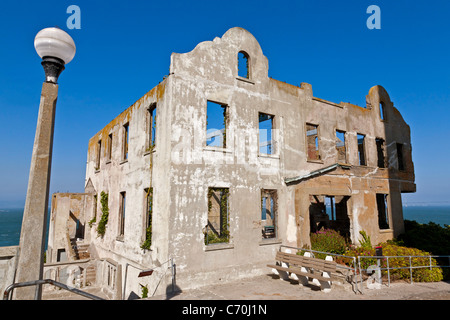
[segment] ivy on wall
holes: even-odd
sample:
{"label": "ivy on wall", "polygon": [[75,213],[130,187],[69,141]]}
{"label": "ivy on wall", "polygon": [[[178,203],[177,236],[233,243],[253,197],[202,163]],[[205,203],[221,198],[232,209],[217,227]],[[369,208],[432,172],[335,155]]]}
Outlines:
{"label": "ivy on wall", "polygon": [[229,242],[230,238],[229,226],[228,211],[228,206],[229,188],[208,188],[208,214],[212,208],[212,202],[211,200],[214,193],[220,193],[220,214],[221,222],[220,228],[221,230],[219,234],[218,234],[212,230],[208,230],[209,228],[209,220],[205,233],[205,241],[204,239],[206,245],[216,243],[225,243]]}
{"label": "ivy on wall", "polygon": [[141,249],[151,250],[150,249],[152,241],[152,226],[153,196],[153,188],[149,188],[147,192],[147,203],[148,225],[146,229],[146,236],[145,240],[141,245]]}
{"label": "ivy on wall", "polygon": [[101,193],[101,199],[100,199],[102,215],[97,227],[97,235],[103,238],[104,234],[105,236],[106,226],[108,222],[109,211],[108,202],[108,194],[103,191]]}

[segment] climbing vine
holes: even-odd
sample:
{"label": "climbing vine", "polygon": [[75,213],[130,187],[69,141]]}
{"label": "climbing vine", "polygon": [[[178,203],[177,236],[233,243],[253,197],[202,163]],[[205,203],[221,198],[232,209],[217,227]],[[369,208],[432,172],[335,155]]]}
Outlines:
{"label": "climbing vine", "polygon": [[147,202],[148,200],[147,207],[148,221],[148,225],[146,229],[146,236],[144,241],[141,245],[141,248],[144,249],[149,250],[151,246],[152,234],[152,221],[153,201],[153,188],[149,188],[147,192]]}
{"label": "climbing vine", "polygon": [[212,204],[211,200],[214,193],[219,191],[220,195],[220,204],[221,230],[220,234],[216,234],[213,230],[205,231],[205,244],[220,243],[229,242],[230,236],[229,227],[228,210],[228,206],[229,188],[208,188],[208,214],[212,208]]}
{"label": "climbing vine", "polygon": [[108,194],[103,191],[102,191],[100,197],[101,195],[100,204],[101,202],[101,207],[102,215],[97,227],[97,234],[103,238],[104,235],[106,230],[106,225],[108,222],[109,211],[108,202]]}

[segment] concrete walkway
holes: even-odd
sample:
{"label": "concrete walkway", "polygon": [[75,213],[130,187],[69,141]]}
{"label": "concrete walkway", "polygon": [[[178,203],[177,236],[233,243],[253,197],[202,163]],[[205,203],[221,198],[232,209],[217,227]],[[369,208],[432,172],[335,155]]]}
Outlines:
{"label": "concrete walkway", "polygon": [[363,294],[355,294],[350,285],[333,285],[331,291],[327,293],[321,291],[315,286],[307,286],[299,285],[298,281],[292,280],[286,281],[280,280],[278,276],[268,274],[265,275],[239,281],[202,287],[197,289],[187,290],[174,295],[165,295],[148,298],[148,300],[450,300],[450,282],[419,283],[399,282],[391,283],[390,288],[384,283],[380,289],[367,289],[366,284],[363,282]]}

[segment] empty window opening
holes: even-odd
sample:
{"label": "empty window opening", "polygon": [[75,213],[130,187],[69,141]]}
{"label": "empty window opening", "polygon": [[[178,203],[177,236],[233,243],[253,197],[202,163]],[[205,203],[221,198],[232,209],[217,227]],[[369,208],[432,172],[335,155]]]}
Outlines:
{"label": "empty window opening", "polygon": [[71,241],[76,241],[76,239],[84,239],[84,236],[85,224],[81,222],[79,218],[80,214],[79,212],[75,211],[75,213],[71,210],[69,210],[69,220],[67,223],[69,232],[69,236]]}
{"label": "empty window opening", "polygon": [[320,160],[319,144],[318,129],[318,125],[308,124],[306,124],[306,128],[307,150],[307,160]]}
{"label": "empty window opening", "polygon": [[107,151],[107,159],[109,162],[112,158],[112,147],[113,135],[111,132],[108,136]]}
{"label": "empty window opening", "polygon": [[141,246],[142,249],[150,249],[150,248],[152,241],[152,230],[153,208],[153,188],[147,188],[143,191],[145,191],[145,198],[146,202],[145,211],[145,233],[144,242]]}
{"label": "empty window opening", "polygon": [[275,116],[263,113],[259,113],[259,152],[262,154],[271,154],[275,153],[273,139],[273,123],[274,117]]}
{"label": "empty window opening", "polygon": [[65,249],[57,249],[57,262],[64,262],[68,261],[67,256]]}
{"label": "empty window opening", "polygon": [[357,135],[358,151],[359,165],[363,165],[362,166],[366,165],[365,152],[365,135],[359,134]]}
{"label": "empty window opening", "polygon": [[120,195],[120,199],[119,218],[119,236],[123,236],[124,234],[125,225],[126,207],[126,192],[121,192]]}
{"label": "empty window opening", "polygon": [[93,216],[91,220],[90,219],[89,224],[92,228],[92,224],[96,222],[97,218],[97,214],[98,198],[98,194],[94,194],[93,199],[94,200],[93,207]]}
{"label": "empty window opening", "polygon": [[126,123],[123,127],[123,160],[127,160],[128,158],[129,140],[129,123]]}
{"label": "empty window opening", "polygon": [[310,195],[310,205],[309,209],[310,217],[310,222],[311,234],[321,230],[330,229],[337,230],[343,237],[350,238],[350,220],[348,214],[347,203],[350,198],[349,196],[327,195]]}
{"label": "empty window opening", "polygon": [[380,138],[376,138],[377,154],[377,159],[378,167],[381,168],[386,168],[385,146],[385,142],[384,140]]}
{"label": "empty window opening", "polygon": [[96,165],[95,169],[98,170],[100,170],[101,155],[102,149],[102,144],[101,140],[98,141],[97,154],[96,161]]}
{"label": "empty window opening", "polygon": [[240,77],[249,79],[250,77],[249,61],[249,57],[248,54],[242,51],[238,53],[238,76]]}
{"label": "empty window opening", "polygon": [[278,200],[277,195],[277,190],[270,190],[262,189],[261,194],[261,213],[262,237],[266,239],[267,238],[277,238],[277,204]]}
{"label": "empty window opening", "polygon": [[389,214],[388,207],[388,195],[386,194],[376,194],[377,207],[378,211],[378,218],[379,228],[382,229],[389,229],[389,217],[388,212]]}
{"label": "empty window opening", "polygon": [[207,225],[205,228],[205,244],[207,245],[217,243],[228,243],[230,238],[229,225],[229,207],[228,203],[229,189],[227,188],[208,188],[208,218]]}
{"label": "empty window opening", "polygon": [[345,137],[345,133],[344,131],[336,130],[336,142],[337,158],[338,162],[346,162],[346,148]]}
{"label": "empty window opening", "polygon": [[385,111],[386,113],[385,107],[383,102],[380,102],[379,107],[381,121],[382,119],[383,121],[386,120],[386,115]]}
{"label": "empty window opening", "polygon": [[399,143],[397,143],[397,152],[398,166],[398,170],[403,171],[405,170],[404,160],[403,153],[403,144]]}
{"label": "empty window opening", "polygon": [[156,108],[157,106],[155,102],[154,104],[152,104],[148,110],[147,115],[147,151],[148,151],[152,150],[155,146],[156,136]]}
{"label": "empty window opening", "polygon": [[226,148],[226,132],[228,124],[228,106],[220,104],[214,102],[208,101],[207,105],[206,142],[206,146]]}

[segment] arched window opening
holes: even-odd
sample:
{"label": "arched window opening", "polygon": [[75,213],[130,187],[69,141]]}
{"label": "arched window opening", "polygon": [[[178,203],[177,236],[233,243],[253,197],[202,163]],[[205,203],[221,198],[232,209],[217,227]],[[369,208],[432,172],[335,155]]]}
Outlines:
{"label": "arched window opening", "polygon": [[383,102],[380,102],[379,107],[380,112],[380,116],[381,120],[384,120],[382,121],[386,120],[385,107]]}
{"label": "arched window opening", "polygon": [[248,54],[242,51],[241,50],[238,54],[238,76],[240,77],[249,79],[250,77],[249,58]]}

